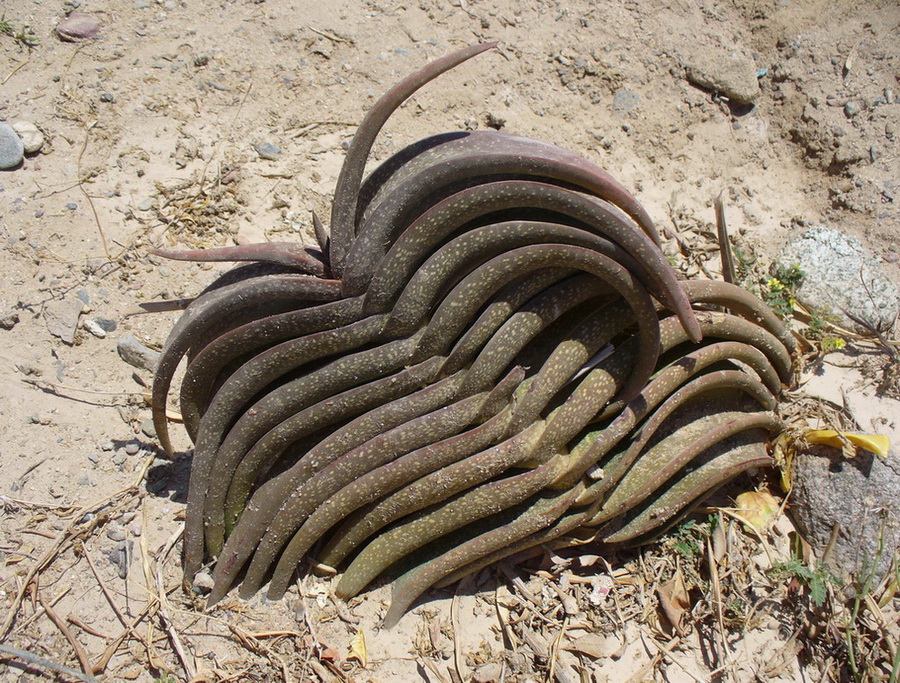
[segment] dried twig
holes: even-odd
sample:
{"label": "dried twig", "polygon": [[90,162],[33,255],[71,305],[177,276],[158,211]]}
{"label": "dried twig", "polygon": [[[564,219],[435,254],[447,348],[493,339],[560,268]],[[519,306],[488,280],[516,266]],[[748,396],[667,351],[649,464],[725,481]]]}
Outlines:
{"label": "dried twig", "polygon": [[77,159],[77,170],[78,186],[86,198],[92,210],[101,240],[106,259],[111,259],[106,236],[101,223],[95,206],[92,198],[84,187],[84,183],[85,179],[81,171],[82,158],[86,150],[88,143],[91,129],[99,122],[95,121],[85,126],[85,137]]}
{"label": "dried twig", "polygon": [[43,598],[38,590],[38,599],[45,612],[50,619],[57,627],[72,647],[85,675],[91,675],[92,671],[91,665],[83,648],[68,628],[64,620],[59,617],[48,601]]}
{"label": "dried twig", "polygon": [[714,203],[719,249],[721,257],[722,271],[723,278],[725,282],[732,283],[736,283],[736,276],[733,257],[726,223],[722,193],[720,193]]}
{"label": "dried twig", "polygon": [[[9,634],[25,595],[37,575],[49,566],[62,550],[78,536],[93,527],[97,522],[97,518],[86,519],[89,514],[98,512],[119,500],[136,493],[136,487],[133,486],[122,490],[95,503],[79,510],[72,521],[59,533],[51,546],[29,570],[21,584],[8,610],[5,618],[0,628],[0,640],[5,639]],[[86,529],[78,528],[84,522]]]}
{"label": "dried twig", "polygon": [[518,645],[518,641],[509,623],[508,614],[506,609],[500,602],[500,590],[508,591],[505,586],[498,585],[494,593],[494,604],[501,627],[503,633],[507,642],[507,648],[511,651],[515,652]]}
{"label": "dried twig", "polygon": [[711,538],[706,539],[708,565],[711,579],[714,604],[716,613],[717,633],[721,642],[722,654],[726,662],[730,657],[727,638],[725,632],[723,606],[723,600],[717,562],[715,557]]}
{"label": "dried twig", "polygon": [[468,673],[463,652],[459,614],[459,599],[460,593],[467,589],[471,584],[471,575],[466,577],[458,583],[451,602],[450,609],[451,622],[453,631],[454,664],[455,670],[460,680],[468,680]]}
{"label": "dried twig", "polygon": [[[148,604],[107,647],[97,662],[93,666],[93,672],[96,674],[102,673],[108,665],[109,661],[130,633],[136,633],[137,626],[146,618],[154,614],[157,606],[155,602]],[[139,640],[143,642],[148,648],[148,654],[151,664],[156,668],[164,668],[149,648],[148,641],[138,635]]]}
{"label": "dried twig", "polygon": [[[23,630],[39,618],[44,614],[44,609],[39,607],[37,610],[20,624],[20,628]],[[52,606],[56,605],[62,598],[70,592],[71,588],[69,587],[65,587],[55,596],[49,600],[49,604]]]}
{"label": "dried twig", "polygon": [[62,510],[71,510],[76,509],[77,505],[64,503],[60,504],[25,500],[2,495],[0,495],[0,504],[26,508],[31,509]]}
{"label": "dried twig", "polygon": [[26,662],[31,666],[39,667],[60,673],[88,683],[99,683],[95,677],[56,663],[23,650],[0,644],[0,651],[6,654],[17,658]]}
{"label": "dried twig", "polygon": [[[122,625],[127,629],[129,626],[128,622],[107,588],[105,583],[101,578],[97,569],[87,549],[85,549],[83,554],[104,596]],[[137,633],[133,634],[137,637]]]}
{"label": "dried twig", "polygon": [[352,39],[343,37],[333,32],[324,31],[308,25],[307,28],[313,32],[335,43],[347,43],[353,46],[354,42]]}
{"label": "dried twig", "polygon": [[561,627],[551,646],[549,658],[549,666],[548,679],[552,679],[556,677],[557,669],[557,661],[562,640],[568,627],[569,617],[567,614],[563,620]]}
{"label": "dried twig", "polygon": [[196,672],[185,651],[179,635],[168,615],[169,610],[162,572],[163,567],[166,558],[183,533],[183,524],[169,539],[158,557],[156,569],[157,598],[158,602],[158,614],[175,651],[184,670],[188,680],[193,680]]}
{"label": "dried twig", "polygon": [[5,84],[11,77],[30,62],[30,55],[29,58],[19,64],[15,67],[13,69],[3,80],[0,84],[1,85]]}

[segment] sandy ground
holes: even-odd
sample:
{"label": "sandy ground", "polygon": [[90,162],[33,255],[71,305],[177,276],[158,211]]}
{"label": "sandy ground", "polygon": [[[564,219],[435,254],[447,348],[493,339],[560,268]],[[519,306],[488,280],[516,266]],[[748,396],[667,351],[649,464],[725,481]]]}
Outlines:
{"label": "sandy ground", "polygon": [[[210,617],[198,616],[179,590],[177,535],[184,505],[188,459],[162,460],[146,427],[149,411],[141,395],[151,375],[121,361],[115,345],[126,334],[159,348],[178,314],[130,315],[141,302],[193,296],[210,281],[218,267],[163,262],[145,253],[152,246],[208,246],[266,240],[310,239],[312,210],[325,217],[346,142],[367,108],[390,84],[431,59],[476,40],[500,40],[500,49],[473,60],[418,93],[392,120],[375,145],[375,161],[432,132],[493,126],[569,148],[602,165],[632,190],[667,234],[702,234],[713,228],[712,200],[723,191],[731,229],[767,262],[805,223],[824,222],[861,238],[888,274],[898,280],[898,131],[900,127],[900,10],[894,2],[848,3],[787,0],[721,4],[705,0],[626,2],[477,0],[385,2],[83,0],[72,3],[7,0],[1,10],[14,26],[29,25],[40,42],[32,49],[0,34],[0,120],[34,122],[47,138],[42,151],[13,171],[0,172],[0,314],[11,326],[0,333],[0,494],[5,495],[0,540],[6,558],[0,574],[6,607],[43,557],[39,596],[29,591],[7,643],[78,669],[72,648],[38,600],[49,601],[93,662],[123,628],[111,602],[146,640],[131,639],[114,654],[104,672],[109,680],[149,680],[167,673],[205,672],[206,680],[339,677],[357,680],[451,680],[448,667],[467,676],[509,648],[499,615],[516,599],[487,572],[451,601],[452,589],[411,612],[392,633],[374,629],[388,594],[379,588],[344,608],[327,598],[327,581],[309,578],[282,603],[228,601]],[[597,680],[708,678],[714,668],[695,636],[661,658],[633,624],[618,635],[631,645],[628,657],[577,657],[587,676]],[[814,661],[793,650],[783,624],[766,623],[733,640],[734,680],[810,680],[822,675]],[[695,85],[698,71],[733,61],[738,76],[760,84],[752,106]],[[102,22],[96,40],[62,42],[53,30],[73,5]],[[504,661],[506,680],[546,677],[546,666]],[[356,631],[365,633],[369,662],[347,660]],[[568,615],[569,640],[592,631],[590,617]],[[101,338],[83,326],[97,318],[117,324]],[[255,146],[268,143],[281,149],[275,160],[262,159]],[[112,497],[87,519],[71,512]],[[0,666],[0,676],[18,681],[22,668]],[[784,667],[767,669],[775,652],[788,653]],[[108,554],[124,546],[129,551],[116,567]],[[147,597],[168,592],[170,600],[161,606]],[[137,618],[148,604],[156,605],[147,620]]]}

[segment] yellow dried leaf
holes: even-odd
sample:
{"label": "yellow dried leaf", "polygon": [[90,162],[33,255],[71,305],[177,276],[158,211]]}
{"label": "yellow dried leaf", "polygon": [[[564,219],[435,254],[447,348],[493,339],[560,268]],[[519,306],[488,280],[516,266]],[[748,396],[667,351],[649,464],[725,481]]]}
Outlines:
{"label": "yellow dried leaf", "polygon": [[366,668],[368,663],[368,658],[365,638],[363,630],[359,629],[350,641],[350,651],[347,659],[357,659],[363,668]]}
{"label": "yellow dried leaf", "polygon": [[758,531],[764,531],[769,525],[773,523],[779,512],[780,508],[779,501],[767,490],[746,492],[738,495],[736,499],[736,513],[748,524]]}
{"label": "yellow dried leaf", "polygon": [[890,444],[889,436],[881,434],[867,434],[840,432],[833,430],[811,430],[804,436],[809,443],[821,444],[843,449],[847,441],[853,445],[873,453],[881,457],[887,457]]}
{"label": "yellow dried leaf", "polygon": [[780,483],[783,491],[786,493],[790,492],[793,484],[792,477],[793,465],[796,449],[796,443],[794,437],[789,430],[786,430],[773,440],[773,455],[777,466],[780,472]]}

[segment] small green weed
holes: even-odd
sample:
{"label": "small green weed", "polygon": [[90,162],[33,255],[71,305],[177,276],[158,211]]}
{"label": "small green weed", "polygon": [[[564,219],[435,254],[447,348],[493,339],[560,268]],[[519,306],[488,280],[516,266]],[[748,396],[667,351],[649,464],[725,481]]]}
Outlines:
{"label": "small green weed", "polygon": [[11,37],[17,42],[26,47],[31,48],[35,47],[39,44],[39,40],[32,30],[27,24],[17,29],[11,21],[7,20],[5,14],[0,15],[0,35],[5,35]]}
{"label": "small green weed", "polygon": [[775,563],[770,571],[775,579],[783,580],[789,578],[795,578],[809,590],[810,599],[816,607],[824,604],[826,596],[826,587],[828,583],[834,583],[835,579],[819,564],[813,569],[797,558],[793,558],[786,562]]}
{"label": "small green weed", "polygon": [[703,557],[705,550],[705,539],[708,538],[718,518],[711,515],[708,521],[702,521],[692,518],[687,519],[671,531],[665,540],[666,544],[679,555],[686,560],[695,561]]}
{"label": "small green weed", "polygon": [[763,294],[763,298],[769,305],[786,323],[790,321],[796,301],[795,296],[796,291],[806,274],[797,263],[790,266],[779,268],[773,277],[766,282],[766,290]]}

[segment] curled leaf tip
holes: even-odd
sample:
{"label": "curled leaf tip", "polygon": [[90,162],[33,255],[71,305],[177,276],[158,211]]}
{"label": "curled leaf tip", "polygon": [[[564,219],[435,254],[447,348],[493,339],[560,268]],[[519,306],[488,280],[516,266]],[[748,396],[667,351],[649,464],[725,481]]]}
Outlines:
{"label": "curled leaf tip", "polygon": [[845,432],[841,432],[834,430],[811,430],[806,433],[805,438],[807,442],[811,443],[831,446],[840,449],[845,449],[848,443],[857,448],[862,449],[884,458],[888,456],[890,445],[889,435],[879,434],[869,434]]}

